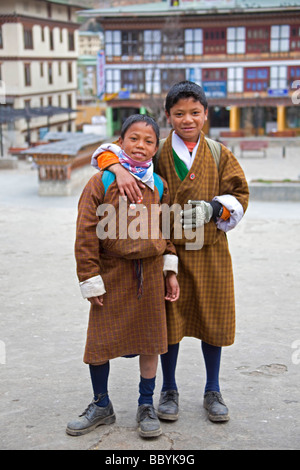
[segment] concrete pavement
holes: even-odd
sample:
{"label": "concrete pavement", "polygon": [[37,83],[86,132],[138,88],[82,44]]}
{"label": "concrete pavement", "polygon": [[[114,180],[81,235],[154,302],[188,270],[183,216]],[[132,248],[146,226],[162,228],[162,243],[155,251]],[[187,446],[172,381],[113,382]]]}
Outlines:
{"label": "concrete pavement", "polygon": [[[211,450],[300,449],[300,343],[299,302],[300,254],[299,236],[300,224],[300,203],[253,201],[240,225],[228,235],[235,275],[237,318],[236,340],[234,345],[223,349],[221,373],[222,394],[230,410],[231,420],[226,424],[217,425],[208,421],[202,402],[205,372],[199,341],[188,337],[182,341],[177,371],[177,379],[180,395],[180,419],[173,423],[162,422],[163,435],[152,440],[143,440],[137,435],[135,418],[138,394],[138,358],[112,360],[109,388],[117,419],[114,425],[100,427],[86,436],[72,437],[65,434],[66,423],[85,409],[92,397],[88,368],[82,361],[88,315],[88,303],[81,298],[75,271],[73,249],[78,196],[44,198],[37,196],[37,174],[23,161],[17,170],[0,170],[0,448],[4,450],[122,450],[173,451],[179,454],[183,451]],[[248,179],[278,177],[297,178],[300,173],[299,156],[289,148],[285,160],[275,151],[265,159],[240,159]],[[161,372],[159,367],[155,400],[157,405],[161,380]]]}

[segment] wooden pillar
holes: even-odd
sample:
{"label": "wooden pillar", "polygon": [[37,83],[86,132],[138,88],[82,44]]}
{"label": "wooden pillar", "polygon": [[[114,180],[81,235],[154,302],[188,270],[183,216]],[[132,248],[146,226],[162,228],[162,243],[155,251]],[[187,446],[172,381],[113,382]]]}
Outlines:
{"label": "wooden pillar", "polygon": [[286,128],[286,109],[284,105],[278,105],[277,108],[277,130],[280,131],[284,131]]}
{"label": "wooden pillar", "polygon": [[231,106],[230,111],[229,121],[230,127],[230,131],[238,131],[240,128],[240,108],[237,106]]}

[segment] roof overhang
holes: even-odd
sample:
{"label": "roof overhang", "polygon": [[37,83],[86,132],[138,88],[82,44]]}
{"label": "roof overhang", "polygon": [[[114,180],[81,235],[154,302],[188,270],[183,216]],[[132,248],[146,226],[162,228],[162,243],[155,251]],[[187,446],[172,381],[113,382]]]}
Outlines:
{"label": "roof overhang", "polygon": [[127,17],[163,17],[170,16],[205,15],[212,14],[216,15],[229,14],[244,14],[283,11],[284,12],[300,10],[300,1],[296,0],[290,5],[286,5],[279,1],[261,0],[259,4],[253,2],[253,7],[250,2],[246,4],[239,0],[235,0],[230,7],[230,4],[224,1],[215,2],[213,8],[211,3],[207,2],[183,2],[180,6],[174,7],[169,7],[169,2],[165,2],[141,4],[122,6],[112,8],[92,9],[79,11],[78,15],[84,17],[108,18]]}
{"label": "roof overhang", "polygon": [[76,109],[70,108],[55,107],[53,106],[34,108],[27,108],[21,109],[9,108],[2,106],[0,108],[0,124],[11,122],[21,119],[24,119],[28,121],[34,118],[45,116],[49,117],[60,114],[65,114],[65,113],[69,114],[77,111]]}

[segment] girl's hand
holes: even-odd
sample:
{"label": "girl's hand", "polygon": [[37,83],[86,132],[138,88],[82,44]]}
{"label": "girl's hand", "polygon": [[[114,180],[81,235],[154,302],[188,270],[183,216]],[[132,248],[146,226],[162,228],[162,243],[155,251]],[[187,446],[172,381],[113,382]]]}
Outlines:
{"label": "girl's hand", "polygon": [[88,301],[94,306],[98,306],[102,307],[103,305],[103,296],[98,296],[96,297],[92,297],[88,298]]}
{"label": "girl's hand", "polygon": [[180,289],[177,278],[174,272],[170,271],[169,271],[165,279],[166,291],[165,300],[167,300],[171,302],[178,300],[180,292]]}

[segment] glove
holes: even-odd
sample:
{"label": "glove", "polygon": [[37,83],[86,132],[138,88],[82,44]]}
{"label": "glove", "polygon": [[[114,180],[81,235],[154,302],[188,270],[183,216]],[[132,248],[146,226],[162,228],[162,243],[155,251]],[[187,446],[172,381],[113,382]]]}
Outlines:
{"label": "glove", "polygon": [[213,215],[213,208],[211,204],[203,200],[199,201],[193,201],[189,200],[188,203],[189,204],[196,206],[190,209],[184,210],[180,212],[181,218],[180,220],[183,225],[183,228],[189,229],[193,228],[197,228],[202,226],[210,221]]}

